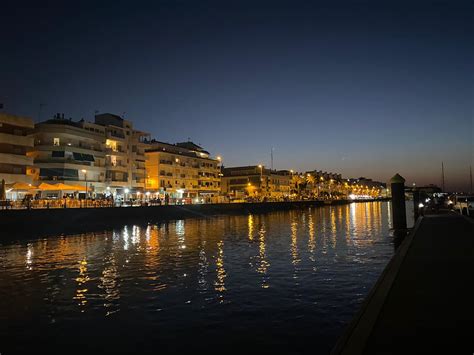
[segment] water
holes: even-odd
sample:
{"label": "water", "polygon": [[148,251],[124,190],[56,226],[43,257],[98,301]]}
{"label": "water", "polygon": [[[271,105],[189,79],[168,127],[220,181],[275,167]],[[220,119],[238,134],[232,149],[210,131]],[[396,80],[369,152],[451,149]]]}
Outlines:
{"label": "water", "polygon": [[187,352],[203,350],[207,353],[226,352],[232,350],[278,352],[328,353],[393,254],[394,249],[389,230],[390,223],[389,204],[384,201],[256,215],[181,220],[154,225],[130,225],[111,231],[16,242],[5,242],[0,248],[0,352],[7,354],[20,351],[61,350],[132,352]]}

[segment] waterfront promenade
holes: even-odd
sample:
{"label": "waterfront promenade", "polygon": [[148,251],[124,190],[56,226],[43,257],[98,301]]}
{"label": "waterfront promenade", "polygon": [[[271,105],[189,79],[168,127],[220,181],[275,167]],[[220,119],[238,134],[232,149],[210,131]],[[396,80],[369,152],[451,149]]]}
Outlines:
{"label": "waterfront promenade", "polygon": [[474,267],[474,220],[452,213],[441,215],[431,215],[420,218],[415,226],[381,276],[346,332],[333,350],[332,354],[378,354],[435,353],[442,349],[444,353],[472,353],[474,346],[472,338],[474,331],[474,309],[472,297],[472,278]]}

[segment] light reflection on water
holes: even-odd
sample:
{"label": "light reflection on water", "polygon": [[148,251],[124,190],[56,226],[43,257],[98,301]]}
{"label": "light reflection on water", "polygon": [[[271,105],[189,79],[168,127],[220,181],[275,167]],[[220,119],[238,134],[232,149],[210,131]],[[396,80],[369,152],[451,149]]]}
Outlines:
{"label": "light reflection on water", "polygon": [[[141,351],[153,351],[157,345],[163,350],[194,348],[208,344],[242,344],[249,341],[267,351],[328,351],[375,281],[393,253],[393,247],[389,232],[389,203],[375,202],[255,215],[182,220],[154,225],[132,225],[110,231],[6,244],[0,247],[0,296],[0,335],[7,349],[24,349],[44,343],[77,344],[77,331],[81,334],[79,342],[88,348],[102,347],[115,351],[126,351],[140,347]],[[30,342],[18,341],[25,338],[35,340]],[[175,341],[178,333],[180,341]]]}

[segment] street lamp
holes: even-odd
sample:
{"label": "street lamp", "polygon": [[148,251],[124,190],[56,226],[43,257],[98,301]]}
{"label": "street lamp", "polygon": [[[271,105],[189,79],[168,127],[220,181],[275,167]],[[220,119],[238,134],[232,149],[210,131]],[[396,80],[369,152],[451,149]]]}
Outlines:
{"label": "street lamp", "polygon": [[263,196],[263,166],[264,165],[260,164],[259,163],[258,168],[260,168],[260,189]]}
{"label": "street lamp", "polygon": [[294,171],[291,168],[290,170],[290,175],[291,173],[289,188],[289,195],[293,194],[292,193],[293,176]]}
{"label": "street lamp", "polygon": [[84,172],[84,176],[86,187],[86,200],[88,197],[88,189],[87,174],[87,170],[85,169],[80,170],[82,171],[83,174]]}

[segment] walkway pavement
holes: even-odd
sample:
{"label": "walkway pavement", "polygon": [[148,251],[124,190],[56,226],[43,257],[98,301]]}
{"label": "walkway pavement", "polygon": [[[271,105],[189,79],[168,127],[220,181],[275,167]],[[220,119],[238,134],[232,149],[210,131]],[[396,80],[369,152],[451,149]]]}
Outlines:
{"label": "walkway pavement", "polygon": [[358,315],[354,319],[347,332],[339,341],[332,354],[398,354],[417,353],[474,354],[474,220],[451,213],[443,215],[430,215],[419,219],[412,233],[407,237],[375,286]]}

